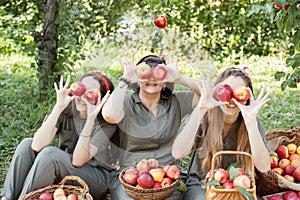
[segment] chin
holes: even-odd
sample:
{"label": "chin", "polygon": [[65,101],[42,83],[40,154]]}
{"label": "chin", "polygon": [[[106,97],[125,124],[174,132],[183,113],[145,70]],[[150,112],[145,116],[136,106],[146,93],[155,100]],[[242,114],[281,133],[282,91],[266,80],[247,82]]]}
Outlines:
{"label": "chin", "polygon": [[234,115],[239,114],[240,110],[237,106],[229,107],[231,106],[224,105],[222,107],[221,105],[221,110],[223,111],[225,115]]}
{"label": "chin", "polygon": [[88,111],[87,110],[86,104],[82,103],[78,100],[76,100],[75,103],[77,111],[82,112]]}

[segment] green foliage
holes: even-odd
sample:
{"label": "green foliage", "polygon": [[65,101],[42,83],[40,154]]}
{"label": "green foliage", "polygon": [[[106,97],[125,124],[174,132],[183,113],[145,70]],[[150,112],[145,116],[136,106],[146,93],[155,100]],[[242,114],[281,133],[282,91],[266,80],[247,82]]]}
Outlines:
{"label": "green foliage", "polygon": [[270,20],[272,24],[275,21],[280,35],[288,41],[288,48],[291,57],[286,60],[286,68],[292,68],[292,70],[278,71],[275,75],[276,80],[280,80],[283,79],[281,86],[281,89],[284,90],[288,87],[293,88],[297,88],[297,82],[300,78],[300,52],[300,34],[300,8],[297,8],[300,4],[298,0],[288,0],[290,1],[282,0],[277,0],[270,2],[268,2],[262,5],[254,5],[251,10],[250,15],[257,12],[263,11]]}

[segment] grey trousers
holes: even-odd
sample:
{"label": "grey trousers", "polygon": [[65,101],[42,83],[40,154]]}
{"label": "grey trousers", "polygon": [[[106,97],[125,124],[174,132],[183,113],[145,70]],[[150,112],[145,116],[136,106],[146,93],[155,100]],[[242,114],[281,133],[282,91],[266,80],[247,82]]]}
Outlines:
{"label": "grey trousers", "polygon": [[[132,200],[134,199],[130,197],[123,188],[118,179],[115,179],[112,184],[109,190],[111,197],[112,200]],[[165,199],[168,200],[182,200],[184,195],[181,191],[177,190],[175,190],[170,196]]]}
{"label": "grey trousers", "polygon": [[[13,157],[6,177],[1,195],[6,197],[11,200],[15,200],[33,190],[53,184],[57,184],[67,175],[79,176],[89,187],[89,191],[95,200],[103,198],[108,190],[108,185],[111,179],[111,174],[106,170],[101,168],[97,168],[87,164],[81,167],[74,167],[72,164],[72,155],[63,151],[56,147],[50,146],[43,148],[37,155],[31,148],[32,138],[26,138],[18,146]],[[75,181],[70,184],[80,185]]]}
{"label": "grey trousers", "polygon": [[206,200],[206,190],[201,188],[199,185],[193,185],[195,186],[188,187],[188,189],[186,193],[185,192],[184,200]]}

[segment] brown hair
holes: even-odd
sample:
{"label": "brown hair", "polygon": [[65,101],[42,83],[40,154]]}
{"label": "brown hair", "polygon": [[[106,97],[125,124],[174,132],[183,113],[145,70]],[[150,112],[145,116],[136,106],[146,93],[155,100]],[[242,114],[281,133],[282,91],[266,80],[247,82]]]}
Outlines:
{"label": "brown hair", "polygon": [[[202,138],[200,151],[200,156],[203,157],[202,170],[204,172],[208,172],[211,167],[211,161],[214,154],[219,151],[223,150],[223,140],[224,136],[223,132],[224,124],[224,114],[220,108],[221,107],[215,107],[206,113],[201,123],[199,131],[202,132]],[[241,112],[239,115],[235,123],[230,128],[229,132],[235,132],[237,136],[236,150],[250,153],[250,145],[248,137],[248,133]],[[247,87],[249,87],[253,93],[252,83],[250,79],[241,69],[237,68],[227,68],[224,72],[220,74],[215,83],[215,85],[223,81],[230,76],[239,77],[243,79]],[[243,169],[249,170],[250,163],[241,162],[244,157],[242,156],[237,156],[236,161],[240,164]],[[216,161],[216,166],[220,166],[225,167],[223,163],[227,164],[223,156],[219,156]],[[246,104],[249,105],[249,99]],[[199,147],[199,143],[195,145]]]}

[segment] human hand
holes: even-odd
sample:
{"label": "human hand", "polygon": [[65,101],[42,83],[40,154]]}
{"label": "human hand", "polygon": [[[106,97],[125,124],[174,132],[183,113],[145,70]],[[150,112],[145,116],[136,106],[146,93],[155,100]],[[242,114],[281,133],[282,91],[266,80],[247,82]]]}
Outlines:
{"label": "human hand", "polygon": [[69,96],[70,92],[70,88],[69,90],[68,88],[70,81],[70,76],[68,75],[65,85],[63,85],[63,76],[60,77],[59,89],[56,82],[55,81],[54,86],[56,93],[57,99],[56,106],[61,109],[64,110],[75,97],[76,99],[76,96]]}
{"label": "human hand", "polygon": [[165,79],[162,81],[167,82],[175,82],[180,79],[181,74],[180,73],[178,70],[177,66],[178,62],[178,58],[176,56],[174,61],[173,62],[171,58],[166,58],[166,66],[165,66],[167,70],[167,75]]}
{"label": "human hand", "polygon": [[82,99],[87,106],[87,111],[88,117],[91,117],[96,118],[103,106],[106,102],[108,99],[110,95],[110,91],[107,91],[107,92],[103,98],[101,100],[100,94],[98,97],[97,101],[95,105],[90,103],[86,98],[82,98]]}
{"label": "human hand", "polygon": [[199,84],[199,89],[201,93],[200,99],[198,103],[197,108],[202,109],[209,110],[215,107],[228,104],[228,102],[224,102],[218,101],[214,98],[214,92],[217,86],[213,87],[210,81],[210,76],[207,77],[207,79],[203,78],[202,74],[201,77],[202,78]]}
{"label": "human hand", "polygon": [[130,81],[132,83],[136,83],[138,80],[138,78],[135,71],[136,68],[134,62],[134,54],[133,52],[130,60],[128,60],[128,58],[124,56],[124,59],[123,60],[119,60],[120,64],[122,65],[124,69],[123,73],[123,77]]}
{"label": "human hand", "polygon": [[[240,103],[235,99],[234,98],[232,99],[236,105],[240,108],[242,114],[245,120],[249,119],[251,120],[256,118],[257,117],[260,110],[264,105],[268,103],[270,99],[268,97],[270,93],[270,91],[268,91],[265,95],[265,91],[266,87],[264,86],[255,100],[253,95],[254,94],[250,91],[250,101],[249,105],[244,105]],[[250,90],[250,88],[246,88],[248,89]]]}

